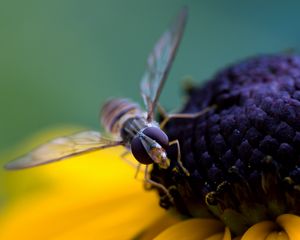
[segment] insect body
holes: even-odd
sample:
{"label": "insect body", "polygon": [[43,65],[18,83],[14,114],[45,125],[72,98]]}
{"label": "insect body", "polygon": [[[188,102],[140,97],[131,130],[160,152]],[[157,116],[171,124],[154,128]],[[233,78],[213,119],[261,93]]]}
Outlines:
{"label": "insect body", "polygon": [[119,137],[123,140],[123,144],[131,151],[138,162],[148,165],[154,162],[163,168],[167,168],[169,165],[169,161],[167,157],[165,149],[169,146],[169,141],[167,135],[160,129],[158,124],[154,121],[148,122],[145,117],[145,115],[140,109],[138,105],[131,102],[126,99],[112,99],[104,105],[101,113],[103,126],[105,127],[107,131]]}
{"label": "insect body", "polygon": [[[103,107],[101,113],[101,117],[102,123],[107,132],[111,133],[115,138],[110,140],[102,137],[100,133],[95,131],[87,131],[68,136],[55,139],[38,147],[29,153],[9,163],[5,167],[8,169],[18,169],[31,167],[56,161],[66,159],[73,156],[101,149],[122,145],[132,152],[137,161],[141,164],[146,165],[145,174],[145,180],[165,191],[167,195],[171,198],[164,186],[149,179],[147,171],[149,164],[156,163],[162,168],[168,168],[171,162],[167,157],[166,150],[169,145],[176,144],[178,151],[178,156],[177,160],[180,167],[187,175],[189,174],[180,161],[180,152],[179,143],[177,140],[169,142],[167,135],[163,132],[157,122],[154,121],[154,116],[160,94],[165,82],[183,33],[187,17],[187,9],[183,8],[168,29],[163,34],[148,57],[145,73],[141,81],[141,92],[147,111],[143,112],[138,105],[125,99],[114,99],[107,102]],[[188,118],[199,116],[196,114],[189,114],[169,115],[165,114],[163,125],[172,117]]]}

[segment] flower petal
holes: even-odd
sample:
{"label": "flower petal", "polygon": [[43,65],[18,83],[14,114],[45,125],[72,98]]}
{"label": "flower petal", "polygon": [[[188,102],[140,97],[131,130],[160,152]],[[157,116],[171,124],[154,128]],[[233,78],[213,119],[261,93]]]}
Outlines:
{"label": "flower petal", "polygon": [[224,233],[217,233],[205,239],[206,240],[222,240],[224,235]]}
{"label": "flower petal", "polygon": [[289,240],[289,238],[287,234],[285,232],[281,231],[280,232],[274,231],[275,232],[271,232],[267,237],[267,238],[264,239],[266,240]]}
{"label": "flower petal", "polygon": [[223,240],[231,240],[231,235],[230,231],[228,227],[226,227],[225,230],[223,238]]}
{"label": "flower petal", "polygon": [[264,221],[254,225],[247,230],[241,239],[242,240],[264,240],[272,231],[276,229],[276,225],[274,222],[268,221]]}
{"label": "flower petal", "polygon": [[30,189],[30,184],[41,180],[44,187],[24,195],[23,197],[9,202],[0,217],[0,239],[100,239],[129,239],[134,237],[149,225],[162,217],[166,212],[158,206],[157,195],[153,192],[147,192],[143,190],[141,182],[134,179],[135,169],[122,161],[119,156],[123,150],[122,148],[115,148],[91,153],[73,158],[69,160],[22,171],[6,172],[10,179],[16,182],[15,187],[22,183],[23,178],[29,178],[27,189]]}
{"label": "flower petal", "polygon": [[160,218],[155,220],[155,222],[148,226],[147,227],[147,228],[142,230],[142,231],[136,238],[136,239],[143,240],[150,240],[154,239],[157,235],[169,227],[181,221],[182,219],[176,214],[172,212],[168,211],[165,215]]}
{"label": "flower petal", "polygon": [[176,239],[195,240],[204,239],[209,237],[217,233],[222,233],[224,230],[224,225],[220,221],[212,219],[200,219],[196,218],[198,219],[192,219],[183,221],[173,226],[172,226],[160,234],[154,240]]}
{"label": "flower petal", "polygon": [[231,235],[230,231],[228,227],[226,227],[224,232],[218,233],[215,234],[205,239],[208,240],[231,240]]}
{"label": "flower petal", "polygon": [[289,214],[283,214],[278,217],[276,221],[285,231],[291,240],[293,240],[300,239],[300,230],[299,232],[300,224],[300,217],[295,215]]}

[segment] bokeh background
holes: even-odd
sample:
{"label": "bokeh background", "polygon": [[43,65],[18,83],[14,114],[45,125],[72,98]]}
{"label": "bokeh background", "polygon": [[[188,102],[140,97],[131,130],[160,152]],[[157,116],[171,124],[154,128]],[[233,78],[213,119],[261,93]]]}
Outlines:
{"label": "bokeh background", "polygon": [[217,1],[183,0],[146,1],[134,0],[121,1],[111,0],[55,0],[51,1],[31,0],[1,0],[0,7],[0,150],[4,151],[21,142],[34,133],[46,128],[64,124],[75,124],[99,130],[99,107],[109,97],[128,97],[142,103],[139,93],[139,81],[144,69],[146,58],[154,43],[183,5],[188,5],[190,12],[189,19],[183,40],[161,98],[161,103],[168,109],[181,108],[183,100],[181,93],[182,80],[189,75],[199,84],[212,76],[216,70],[240,59],[257,54],[282,52],[288,49],[297,49],[300,43],[300,3],[288,1],[249,1],[245,3],[231,0],[224,2]]}
{"label": "bokeh background", "polygon": [[[24,145],[29,137],[45,129],[61,126],[78,126],[95,129],[99,129],[99,109],[106,99],[112,97],[127,97],[142,103],[139,91],[139,82],[143,73],[146,59],[155,42],[182,6],[186,4],[189,8],[189,18],[183,40],[160,100],[161,104],[170,110],[179,109],[183,105],[182,83],[185,78],[192,78],[198,85],[210,78],[217,70],[241,59],[258,54],[277,53],[292,50],[297,52],[300,42],[300,1],[253,1],[243,2],[235,0],[222,1],[178,0],[154,0],[150,1],[132,0],[123,1],[109,0],[54,0],[50,1],[38,0],[0,0],[0,156],[4,156],[17,146]],[[0,171],[0,204],[9,202],[10,196],[22,181],[22,173],[13,175]],[[23,190],[24,193],[33,186],[27,183]],[[0,158],[1,164],[8,159]],[[37,183],[36,179],[31,181]]]}

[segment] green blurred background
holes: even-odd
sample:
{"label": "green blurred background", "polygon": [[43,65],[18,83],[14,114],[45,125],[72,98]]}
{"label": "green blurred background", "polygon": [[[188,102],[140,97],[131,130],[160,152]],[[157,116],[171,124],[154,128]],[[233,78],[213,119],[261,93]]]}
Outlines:
{"label": "green blurred background", "polygon": [[300,2],[258,1],[249,1],[245,3],[238,1],[183,1],[175,0],[153,1],[129,0],[125,1],[105,0],[54,0],[50,1],[36,0],[0,0],[0,109],[1,113],[0,124],[0,151],[6,150],[25,139],[32,134],[46,128],[63,124],[74,124],[96,129],[99,128],[98,112],[102,103],[109,97],[128,97],[141,102],[139,91],[139,81],[142,74],[147,56],[154,43],[183,5],[189,5],[190,16],[181,46],[161,98],[161,102],[168,109],[179,108],[182,104],[181,90],[183,77],[191,76],[199,83],[213,75],[216,70],[242,58],[262,53],[274,53],[298,47],[300,42]]}

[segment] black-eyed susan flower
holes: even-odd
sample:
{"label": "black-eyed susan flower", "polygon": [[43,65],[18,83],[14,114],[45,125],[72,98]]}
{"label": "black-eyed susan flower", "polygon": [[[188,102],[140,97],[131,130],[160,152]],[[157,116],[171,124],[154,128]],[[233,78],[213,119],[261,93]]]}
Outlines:
{"label": "black-eyed susan flower", "polygon": [[11,179],[20,174],[28,180],[43,182],[29,194],[10,202],[0,217],[0,239],[199,239],[247,239],[300,239],[300,225],[298,197],[299,193],[300,172],[299,168],[300,144],[300,56],[263,56],[248,60],[228,68],[221,72],[203,87],[191,89],[188,103],[184,107],[183,112],[196,112],[214,106],[209,111],[195,119],[173,119],[166,125],[166,132],[171,140],[178,139],[181,147],[181,161],[190,174],[184,173],[176,160],[176,151],[171,148],[167,151],[172,163],[168,169],[162,169],[154,165],[151,174],[152,179],[169,189],[173,202],[161,189],[156,189],[159,194],[159,202],[155,191],[144,191],[140,182],[133,178],[134,169],[119,159],[120,149],[110,149],[77,157],[71,160],[25,171],[5,174],[6,182],[12,188],[18,188],[20,179],[15,184]]}
{"label": "black-eyed susan flower", "polygon": [[[210,217],[218,219],[226,225],[233,236],[250,235],[250,239],[259,239],[252,234],[265,231],[265,235],[260,239],[265,239],[269,230],[285,228],[290,238],[297,239],[297,231],[292,233],[287,230],[288,222],[298,221],[299,207],[300,167],[300,56],[260,56],[232,66],[217,74],[215,78],[203,87],[190,90],[190,98],[183,110],[184,113],[198,112],[211,106],[216,106],[198,118],[194,119],[175,119],[168,124],[166,131],[171,140],[178,139],[180,143],[182,159],[184,165],[190,173],[190,177],[185,175],[175,166],[166,170],[161,170],[155,166],[152,172],[152,179],[168,187],[174,196],[176,209],[184,215],[196,218]],[[170,201],[161,193],[160,204],[166,208],[171,207]],[[169,156],[175,156],[170,148]]]}

